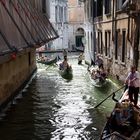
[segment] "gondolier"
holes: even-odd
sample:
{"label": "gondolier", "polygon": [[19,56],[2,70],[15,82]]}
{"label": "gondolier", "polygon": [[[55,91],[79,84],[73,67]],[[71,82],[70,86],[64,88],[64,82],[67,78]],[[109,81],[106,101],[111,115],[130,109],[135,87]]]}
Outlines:
{"label": "gondolier", "polygon": [[67,61],[67,56],[64,56],[64,60],[60,65],[60,70],[64,70],[70,67],[69,66],[69,65]]}
{"label": "gondolier", "polygon": [[140,78],[139,73],[140,72],[136,71],[136,67],[135,66],[131,66],[131,71],[129,72],[125,82],[128,86],[128,92],[130,101],[134,103],[135,106],[137,106],[138,98],[139,89],[140,85]]}
{"label": "gondolier", "polygon": [[63,52],[63,56],[66,57],[67,57],[67,52],[64,48]]}
{"label": "gondolier", "polygon": [[63,62],[59,64],[59,72],[63,78],[68,79],[72,79],[73,75],[72,74],[72,69],[71,65],[68,64],[67,59],[67,55],[66,57],[65,55],[64,60]]}
{"label": "gondolier", "polygon": [[103,68],[103,60],[98,56],[100,55],[97,55],[97,59],[95,60],[95,64],[98,65],[99,68]]}
{"label": "gondolier", "polygon": [[80,54],[78,58],[78,64],[82,64],[83,57],[83,53],[80,53]]}
{"label": "gondolier", "polygon": [[[117,102],[112,112],[111,113],[110,118],[109,116],[101,134],[100,140],[118,140],[116,139],[123,140],[139,140],[140,132],[140,128],[139,130],[140,124],[140,110],[136,108],[135,107],[130,101],[129,98],[128,94],[128,90],[126,90],[122,95],[119,101],[120,102]],[[140,101],[139,99],[138,106],[140,106]]]}

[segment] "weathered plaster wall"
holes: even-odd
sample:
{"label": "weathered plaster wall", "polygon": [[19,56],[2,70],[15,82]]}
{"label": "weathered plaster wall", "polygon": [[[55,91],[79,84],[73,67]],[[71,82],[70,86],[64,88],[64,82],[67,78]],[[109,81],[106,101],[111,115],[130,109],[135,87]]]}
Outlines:
{"label": "weathered plaster wall", "polygon": [[[113,26],[112,19],[113,18],[108,18],[108,19],[103,17],[105,20],[95,24],[96,38],[96,48],[98,48],[98,31],[100,31],[102,32],[103,54],[100,54],[100,57],[103,58],[104,62],[104,65],[105,69],[109,70],[110,74],[111,74],[114,76],[119,76],[119,79],[123,81],[124,81],[125,78],[129,70],[132,63],[133,56],[132,49],[132,44],[129,42],[128,37],[128,16],[126,15],[117,15],[116,19],[114,23],[113,30],[112,29],[112,24]],[[105,56],[105,33],[106,31],[110,31],[111,34],[110,39],[110,56]],[[123,31],[126,31],[126,43],[125,62],[123,62],[121,61],[122,53],[122,44],[123,40],[122,39],[122,35]],[[119,59],[115,60],[115,36],[114,31],[117,30],[118,32],[118,58]],[[116,27],[115,25],[116,23]],[[113,35],[112,33],[113,31]]]}
{"label": "weathered plaster wall", "polygon": [[12,58],[5,62],[1,64],[0,65],[0,105],[6,101],[20,86],[24,83],[36,68],[35,53],[35,49],[29,49],[25,51],[18,54],[17,55],[15,59],[12,59]]}
{"label": "weathered plaster wall", "polygon": [[84,11],[84,7],[83,3],[79,3],[77,0],[68,0],[68,23],[69,21],[68,30],[68,39],[69,49],[72,49],[73,46],[76,46],[75,41],[76,32],[78,28],[82,28],[85,32],[84,18],[85,20]]}

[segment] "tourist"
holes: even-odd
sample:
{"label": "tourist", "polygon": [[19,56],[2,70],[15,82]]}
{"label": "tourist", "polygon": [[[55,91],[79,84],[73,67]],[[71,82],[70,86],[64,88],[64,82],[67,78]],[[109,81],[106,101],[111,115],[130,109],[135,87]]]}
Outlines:
{"label": "tourist", "polygon": [[64,56],[64,60],[63,61],[60,65],[60,70],[64,70],[69,68],[69,65],[67,61],[67,56]]}
{"label": "tourist", "polygon": [[126,78],[125,82],[128,86],[128,93],[130,101],[133,102],[136,107],[137,107],[138,97],[139,90],[140,84],[140,80],[139,73],[140,72],[136,71],[136,67],[135,66],[131,66],[131,70],[128,74],[127,78]]}
{"label": "tourist", "polygon": [[[63,52],[63,56],[66,57],[67,57],[67,52],[64,48]],[[64,57],[64,59],[65,59],[65,58]]]}
{"label": "tourist", "polygon": [[98,65],[99,68],[103,68],[103,60],[98,56],[100,55],[97,55],[97,59],[95,60],[95,64]]}
{"label": "tourist", "polygon": [[81,53],[78,58],[78,64],[82,64],[83,57],[83,53]]}

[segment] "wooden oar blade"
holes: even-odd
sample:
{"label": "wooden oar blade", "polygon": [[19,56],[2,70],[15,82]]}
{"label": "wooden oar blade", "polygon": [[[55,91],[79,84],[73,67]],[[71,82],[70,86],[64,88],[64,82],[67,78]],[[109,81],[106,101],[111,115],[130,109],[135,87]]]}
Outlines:
{"label": "wooden oar blade", "polygon": [[93,108],[97,108],[99,106],[111,96],[126,86],[124,84],[123,86],[112,93],[103,100],[98,104]]}

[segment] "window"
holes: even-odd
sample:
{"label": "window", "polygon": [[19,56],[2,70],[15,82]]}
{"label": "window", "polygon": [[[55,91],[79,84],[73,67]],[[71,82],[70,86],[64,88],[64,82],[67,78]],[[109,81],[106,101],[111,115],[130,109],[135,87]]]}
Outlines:
{"label": "window", "polygon": [[93,36],[91,31],[91,49],[93,52]]}
{"label": "window", "polygon": [[97,50],[99,54],[100,52],[100,32],[98,32],[98,39]]}
{"label": "window", "polygon": [[101,54],[103,54],[103,47],[102,36],[102,32],[100,32],[100,42]]}
{"label": "window", "polygon": [[45,13],[46,13],[46,0],[42,0],[42,12]]}
{"label": "window", "polygon": [[109,57],[111,57],[111,33],[112,32],[108,31],[108,49]]}
{"label": "window", "polygon": [[97,3],[97,16],[102,16],[103,14],[103,0],[98,0]]}
{"label": "window", "polygon": [[63,7],[59,6],[59,22],[62,22],[63,20]]}
{"label": "window", "polygon": [[125,62],[125,56],[126,44],[126,31],[123,31],[122,34],[122,62]]}
{"label": "window", "polygon": [[[94,41],[93,39],[94,46],[94,50],[92,51],[97,52],[97,48],[96,43],[97,45],[96,36],[96,32],[94,32],[94,37],[93,35]],[[94,55],[94,57],[95,57],[95,56]]]}
{"label": "window", "polygon": [[89,39],[89,31],[88,33],[88,50],[90,50],[89,46],[90,48],[89,44],[90,46],[89,42],[90,44]]}
{"label": "window", "polygon": [[106,31],[105,34],[105,56],[109,56],[110,57],[111,56],[111,52],[110,48],[111,42],[110,44],[111,38],[110,40],[111,32],[110,31]]}
{"label": "window", "polygon": [[93,5],[93,17],[97,17],[97,11],[96,4],[97,4],[96,0],[94,0]]}
{"label": "window", "polygon": [[78,5],[81,5],[83,3],[79,0],[78,1]]}
{"label": "window", "polygon": [[118,31],[116,31],[115,34],[115,60],[119,59],[118,58]]}
{"label": "window", "polygon": [[57,16],[58,11],[58,7],[56,5],[55,7],[55,21],[58,22],[58,14]]}
{"label": "window", "polygon": [[111,0],[107,0],[103,1],[105,2],[105,14],[107,14],[111,13]]}
{"label": "window", "polygon": [[98,47],[97,45],[98,49],[98,53],[103,54],[103,49],[102,36],[102,32],[100,31],[98,31]]}
{"label": "window", "polygon": [[107,30],[105,33],[105,56],[109,55],[108,54],[107,47],[108,44],[107,39]]}
{"label": "window", "polygon": [[67,22],[67,9],[68,8],[64,7],[64,22]]}
{"label": "window", "polygon": [[119,10],[121,10],[123,3],[127,0],[116,0],[116,8],[117,12]]}
{"label": "window", "polygon": [[93,17],[93,0],[91,0],[90,3],[90,17]]}

